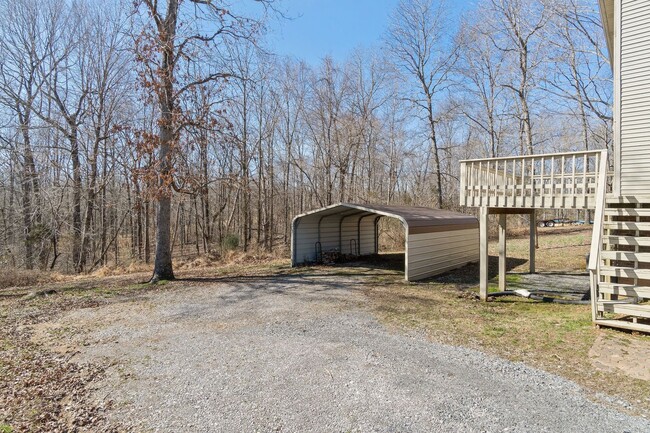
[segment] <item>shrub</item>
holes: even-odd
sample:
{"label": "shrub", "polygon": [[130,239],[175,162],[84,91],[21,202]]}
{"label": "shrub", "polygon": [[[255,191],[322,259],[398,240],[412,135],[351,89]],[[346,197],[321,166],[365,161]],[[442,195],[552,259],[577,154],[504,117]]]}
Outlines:
{"label": "shrub", "polygon": [[227,251],[229,251],[236,250],[239,246],[239,236],[235,234],[229,234],[224,237],[224,238],[222,242],[222,248]]}

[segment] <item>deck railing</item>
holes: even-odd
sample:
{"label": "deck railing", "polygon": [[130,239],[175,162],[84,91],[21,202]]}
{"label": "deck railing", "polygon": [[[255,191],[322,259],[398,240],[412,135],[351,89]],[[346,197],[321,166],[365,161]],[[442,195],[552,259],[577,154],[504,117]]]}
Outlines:
{"label": "deck railing", "polygon": [[607,183],[607,154],[605,150],[600,160],[600,170],[598,182],[598,186],[595,199],[596,203],[594,219],[594,226],[592,232],[592,238],[589,259],[588,268],[590,276],[590,289],[592,308],[592,320],[596,320],[597,316],[598,288],[598,284],[600,280],[600,255],[602,248],[602,240],[604,221],[604,215],[606,203]]}
{"label": "deck railing", "polygon": [[607,152],[603,150],[589,151],[469,160],[461,161],[461,178],[460,205],[472,207],[566,208],[595,209],[600,170],[607,165],[600,160],[607,158]]}

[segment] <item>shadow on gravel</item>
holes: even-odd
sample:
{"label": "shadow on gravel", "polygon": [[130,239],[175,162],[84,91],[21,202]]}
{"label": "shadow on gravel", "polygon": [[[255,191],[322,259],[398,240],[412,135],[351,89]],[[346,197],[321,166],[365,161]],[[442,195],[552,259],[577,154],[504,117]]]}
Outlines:
{"label": "shadow on gravel", "polygon": [[284,296],[312,301],[333,302],[343,299],[351,292],[359,292],[367,288],[372,282],[368,277],[374,274],[366,272],[338,274],[332,274],[316,272],[312,274],[308,273],[300,274],[279,274],[240,276],[206,277],[197,277],[179,278],[174,282],[185,282],[199,284],[227,284],[226,291],[218,294],[214,297],[227,305],[250,301],[271,295],[278,296]]}

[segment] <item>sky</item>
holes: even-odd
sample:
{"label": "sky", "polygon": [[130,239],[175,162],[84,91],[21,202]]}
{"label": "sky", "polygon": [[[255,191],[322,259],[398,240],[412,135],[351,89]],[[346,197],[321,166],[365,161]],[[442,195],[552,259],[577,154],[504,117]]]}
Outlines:
{"label": "sky", "polygon": [[[344,60],[356,47],[371,48],[381,44],[381,38],[387,28],[390,14],[397,4],[399,0],[282,0],[279,4],[280,8],[290,19],[274,19],[270,27],[269,43],[271,51],[278,54],[303,59],[308,63],[314,65],[318,64],[322,58],[329,55],[338,61]],[[469,8],[474,1],[462,0],[449,0],[452,18],[456,20],[462,11]]]}

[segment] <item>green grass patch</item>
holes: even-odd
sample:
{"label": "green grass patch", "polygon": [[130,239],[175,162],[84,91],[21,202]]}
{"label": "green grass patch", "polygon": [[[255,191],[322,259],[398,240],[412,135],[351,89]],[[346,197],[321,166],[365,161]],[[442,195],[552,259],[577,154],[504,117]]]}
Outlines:
{"label": "green grass patch", "polygon": [[[448,344],[470,347],[514,361],[519,361],[575,381],[587,389],[621,397],[645,411],[650,411],[650,382],[633,378],[617,371],[602,374],[591,364],[589,352],[599,337],[607,336],[607,331],[598,330],[592,325],[590,305],[568,305],[539,302],[515,296],[498,297],[488,302],[477,301],[478,286],[463,290],[462,285],[436,283],[411,285],[395,281],[389,284],[377,285],[366,291],[378,317],[389,326],[424,331],[435,340]],[[568,234],[545,235],[537,252],[537,268],[541,271],[564,271],[573,272],[584,269],[584,250],[588,249],[591,233],[579,232]],[[509,245],[509,258],[528,259],[528,239],[514,239]],[[523,281],[522,275],[508,274],[505,281],[514,285]],[[650,337],[630,334],[625,338],[638,344],[639,340],[650,341]],[[489,282],[488,293],[499,291],[497,278]],[[528,263],[524,263],[510,272],[527,272]]]}

